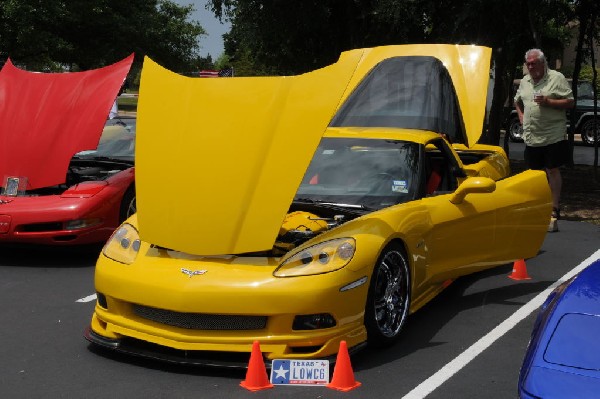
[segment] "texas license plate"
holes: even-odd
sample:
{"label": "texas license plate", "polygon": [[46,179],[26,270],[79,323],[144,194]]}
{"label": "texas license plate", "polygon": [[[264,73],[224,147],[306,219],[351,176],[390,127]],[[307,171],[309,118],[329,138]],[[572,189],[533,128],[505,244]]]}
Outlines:
{"label": "texas license plate", "polygon": [[329,360],[283,360],[277,359],[272,361],[271,375],[270,382],[275,385],[325,385],[329,383]]}

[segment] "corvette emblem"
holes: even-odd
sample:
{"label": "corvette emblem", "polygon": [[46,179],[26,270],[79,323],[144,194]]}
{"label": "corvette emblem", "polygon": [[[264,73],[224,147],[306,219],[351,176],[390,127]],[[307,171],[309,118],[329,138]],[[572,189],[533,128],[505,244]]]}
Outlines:
{"label": "corvette emblem", "polygon": [[206,271],[208,270],[191,270],[183,268],[181,268],[181,272],[189,276],[189,278],[190,278],[196,275],[202,275],[208,272]]}

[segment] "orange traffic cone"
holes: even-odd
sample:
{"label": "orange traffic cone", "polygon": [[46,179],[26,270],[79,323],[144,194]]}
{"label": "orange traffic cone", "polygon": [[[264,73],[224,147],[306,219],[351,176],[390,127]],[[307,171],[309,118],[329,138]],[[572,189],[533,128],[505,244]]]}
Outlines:
{"label": "orange traffic cone", "polygon": [[273,387],[268,378],[265,365],[259,343],[258,341],[254,341],[245,380],[240,383],[241,386],[251,391],[257,391],[271,388]]}
{"label": "orange traffic cone", "polygon": [[514,262],[512,272],[508,277],[515,280],[526,280],[531,279],[527,272],[525,261],[524,259],[519,259]]}
{"label": "orange traffic cone", "polygon": [[346,341],[341,341],[334,370],[333,377],[330,383],[326,386],[329,388],[341,391],[349,391],[358,387],[362,384],[355,380],[347,347]]}

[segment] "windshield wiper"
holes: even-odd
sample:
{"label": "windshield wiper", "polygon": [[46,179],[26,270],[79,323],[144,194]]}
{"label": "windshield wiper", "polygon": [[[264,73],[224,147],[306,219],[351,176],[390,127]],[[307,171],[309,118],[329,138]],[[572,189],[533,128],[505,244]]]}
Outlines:
{"label": "windshield wiper", "polygon": [[80,162],[88,162],[86,163],[97,162],[101,163],[104,162],[109,162],[115,164],[120,164],[130,166],[134,163],[133,159],[129,160],[129,156],[124,156],[120,157],[116,156],[115,157],[101,156],[90,156],[80,157],[74,156],[73,158],[78,160]]}
{"label": "windshield wiper", "polygon": [[293,201],[296,202],[301,202],[314,204],[317,203],[322,203],[323,201],[316,200],[309,198],[294,198]]}
{"label": "windshield wiper", "polygon": [[330,206],[339,208],[352,209],[357,209],[369,211],[374,211],[375,209],[360,204],[356,204],[340,203],[313,199],[309,198],[295,198],[293,202],[299,202],[319,205],[322,206]]}
{"label": "windshield wiper", "polygon": [[321,205],[327,205],[344,208],[367,210],[371,211],[375,209],[368,207],[364,205],[358,204],[337,203],[331,202],[320,202]]}

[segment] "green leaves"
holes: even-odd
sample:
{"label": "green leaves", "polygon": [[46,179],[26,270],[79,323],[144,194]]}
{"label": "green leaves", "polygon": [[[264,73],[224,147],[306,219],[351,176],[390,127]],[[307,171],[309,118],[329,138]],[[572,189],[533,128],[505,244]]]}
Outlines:
{"label": "green leaves", "polygon": [[167,67],[177,70],[187,70],[194,68],[199,55],[198,38],[206,32],[198,22],[188,20],[194,6],[179,6],[167,0],[77,0],[0,0],[0,63],[9,56],[19,65],[32,70],[51,70],[58,69],[84,70],[103,66],[118,61],[135,51],[138,66],[144,55],[148,55]]}

